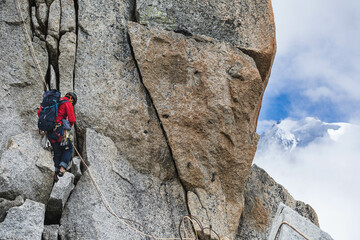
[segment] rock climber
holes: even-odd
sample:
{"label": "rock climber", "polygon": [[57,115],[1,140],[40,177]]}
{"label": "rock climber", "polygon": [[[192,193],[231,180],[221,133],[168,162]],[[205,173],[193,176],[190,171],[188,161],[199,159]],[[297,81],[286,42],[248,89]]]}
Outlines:
{"label": "rock climber", "polygon": [[[54,153],[53,158],[55,169],[54,179],[56,183],[58,181],[58,177],[62,177],[66,171],[67,168],[72,156],[73,151],[73,147],[72,142],[70,138],[70,131],[73,126],[75,122],[75,115],[73,105],[74,107],[77,101],[77,97],[75,93],[69,91],[64,97],[60,99],[61,104],[59,105],[58,112],[56,119],[56,125],[54,131],[47,132],[47,136],[53,148]],[[38,110],[38,116],[39,116],[41,109]]]}

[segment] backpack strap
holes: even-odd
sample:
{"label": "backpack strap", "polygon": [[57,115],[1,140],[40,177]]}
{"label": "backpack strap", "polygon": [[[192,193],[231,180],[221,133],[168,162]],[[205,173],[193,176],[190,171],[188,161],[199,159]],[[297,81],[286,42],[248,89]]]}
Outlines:
{"label": "backpack strap", "polygon": [[63,99],[65,100],[60,100],[58,104],[59,104],[59,106],[64,103],[67,102],[71,102],[69,100]]}
{"label": "backpack strap", "polygon": [[63,99],[65,100],[60,100],[56,105],[56,118],[58,114],[58,109],[60,106],[62,104],[66,102],[70,102],[70,101]]}

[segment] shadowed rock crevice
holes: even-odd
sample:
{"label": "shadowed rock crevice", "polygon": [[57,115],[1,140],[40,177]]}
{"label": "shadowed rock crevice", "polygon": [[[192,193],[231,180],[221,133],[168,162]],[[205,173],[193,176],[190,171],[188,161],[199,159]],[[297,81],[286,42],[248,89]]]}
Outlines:
{"label": "shadowed rock crevice", "polygon": [[130,21],[137,22],[136,15],[136,7],[137,1],[135,0],[128,0],[129,2],[128,12],[129,12],[128,20]]}

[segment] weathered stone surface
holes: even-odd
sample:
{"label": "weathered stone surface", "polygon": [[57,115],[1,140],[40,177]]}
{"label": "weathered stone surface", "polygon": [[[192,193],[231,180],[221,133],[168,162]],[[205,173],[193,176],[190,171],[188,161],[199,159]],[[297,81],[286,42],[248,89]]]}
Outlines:
{"label": "weathered stone surface", "polygon": [[49,10],[49,19],[48,23],[47,34],[52,36],[56,38],[57,39],[59,39],[60,28],[61,10],[60,4],[60,0],[55,0],[55,1],[51,3]]}
{"label": "weathered stone surface", "polygon": [[81,159],[79,157],[75,157],[72,159],[72,163],[71,172],[75,177],[75,181],[79,180],[82,175],[81,168]]}
{"label": "weathered stone surface", "polygon": [[145,0],[138,0],[136,3],[136,16],[139,23],[154,26],[160,26],[170,30],[174,30],[188,35],[197,34],[210,36],[219,40],[231,43],[240,48],[245,50],[255,59],[261,75],[264,79],[269,77],[270,70],[275,53],[275,26],[272,8],[270,0],[261,0],[257,1],[249,0],[226,0],[222,1],[210,0],[185,1],[181,0],[159,0],[155,1]]}
{"label": "weathered stone surface", "polygon": [[245,198],[245,207],[241,217],[241,221],[238,230],[237,239],[267,239],[268,236],[271,229],[271,225],[275,217],[279,204],[283,203],[295,210],[303,216],[311,220],[315,224],[319,227],[318,218],[314,210],[308,205],[294,199],[283,186],[275,182],[265,171],[254,164],[252,167],[248,182],[247,183],[244,194]]}
{"label": "weathered stone surface", "polygon": [[72,0],[60,0],[61,12],[60,30],[62,33],[67,32],[75,32],[76,23],[75,22],[75,12],[74,1]]}
{"label": "weathered stone surface", "polygon": [[[179,182],[176,178],[169,178],[165,180],[149,175],[140,173],[135,170],[128,161],[116,147],[113,141],[109,138],[97,133],[93,130],[87,129],[86,136],[86,158],[90,165],[91,174],[96,180],[100,188],[114,210],[119,216],[136,221],[146,227],[145,229],[133,222],[127,221],[127,223],[139,229],[160,237],[177,237],[177,228],[183,215],[187,214],[184,192]],[[104,206],[89,176],[89,172],[87,170],[77,184],[66,205],[61,220],[61,224],[65,232],[65,239],[144,239],[144,236],[140,235],[127,227],[108,212]]]}
{"label": "weathered stone surface", "polygon": [[[295,211],[289,207],[281,203],[278,208],[274,221],[272,225],[270,234],[267,240],[273,240],[277,235],[277,239],[282,240],[286,240],[290,239],[295,240],[301,240],[305,238],[303,237],[292,228],[285,224],[281,225],[282,222],[286,222],[295,227],[298,231],[304,235],[309,239],[316,240],[332,240],[331,236],[325,232],[312,223],[309,219],[305,218],[300,215]],[[278,230],[279,231],[278,236],[277,234]]]}
{"label": "weathered stone surface", "polygon": [[14,207],[9,210],[7,215],[4,221],[0,225],[0,239],[13,239],[36,240],[41,240],[42,233],[44,228],[45,205],[31,200],[27,199],[23,205],[19,207]]}
{"label": "weathered stone surface", "polygon": [[59,229],[58,235],[59,233],[59,239],[62,240],[66,240],[66,232],[63,226],[61,225],[60,224]]}
{"label": "weathered stone surface", "polygon": [[74,175],[68,172],[66,172],[63,177],[59,177],[59,178],[58,182],[56,182],[52,190],[49,201],[48,206],[48,207],[53,208],[57,204],[50,204],[53,203],[58,202],[60,210],[64,207],[67,200],[70,195],[70,194],[74,187]]}
{"label": "weathered stone surface", "polygon": [[44,38],[44,36],[42,32],[41,33],[41,28],[38,22],[36,15],[36,7],[34,6],[32,7],[31,8],[31,20],[34,30],[35,35],[40,38]]}
{"label": "weathered stone surface", "polygon": [[64,207],[70,194],[74,188],[74,179],[75,179],[74,175],[68,172],[66,172],[63,177],[59,177],[59,180],[57,181],[53,187],[48,203],[46,209],[46,217],[47,221],[53,223],[53,222],[57,222],[60,218]]}
{"label": "weathered stone surface", "polygon": [[46,29],[47,25],[48,17],[49,12],[48,7],[46,3],[40,3],[36,8],[36,15],[38,22],[40,25],[42,29]]}
{"label": "weathered stone surface", "polygon": [[42,236],[42,240],[58,240],[59,230],[59,225],[55,225],[57,224],[53,225],[46,225],[44,226],[44,230]]}
{"label": "weathered stone surface", "polygon": [[139,171],[143,173],[151,173],[162,179],[171,178],[175,175],[175,170],[171,160],[170,153],[153,107],[141,82],[131,54],[126,32],[125,19],[121,16],[125,8],[122,1],[115,2],[111,5],[104,1],[98,1],[84,0],[79,5],[79,28],[75,75],[75,91],[79,96],[76,108],[78,133],[81,141],[86,127],[90,127],[112,139],[123,156]]}
{"label": "weathered stone surface", "polygon": [[15,200],[9,200],[1,198],[0,199],[0,222],[1,222],[5,219],[6,213],[9,209],[13,207],[22,205],[24,202],[24,200],[22,196],[20,195],[15,198]]}
{"label": "weathered stone surface", "polygon": [[[228,44],[216,41],[208,42],[201,42],[193,38],[155,28],[147,28],[138,24],[129,24],[129,31],[131,42],[144,84],[149,92],[162,123],[168,139],[180,178],[186,189],[196,194],[198,199],[189,198],[188,203],[191,213],[198,213],[195,201],[200,201],[207,213],[199,216],[202,222],[208,222],[222,235],[234,239],[243,206],[243,192],[256,148],[258,137],[255,131],[256,126],[251,124],[257,121],[257,106],[261,100],[261,95],[265,89],[259,73],[252,58]],[[232,77],[229,73],[229,69],[238,69],[238,78]]]}
{"label": "weathered stone surface", "polygon": [[51,153],[43,149],[40,144],[41,138],[36,131],[22,133],[11,138],[9,142],[6,150],[2,153],[0,161],[0,197],[12,199],[19,195],[23,195],[25,197],[45,204],[49,198],[52,187],[53,179],[53,163]]}
{"label": "weathered stone surface", "polygon": [[[275,29],[274,17],[272,9],[271,0],[261,0],[257,1],[249,0],[225,0],[221,1],[213,0],[199,0],[195,1],[171,0],[159,0],[155,1],[145,0],[138,0],[136,3],[136,17],[138,22],[142,24],[161,27],[188,35],[206,35],[222,41],[228,42],[239,48],[252,57],[255,61],[263,80],[264,88],[266,87],[270,74],[276,50]],[[256,108],[258,116],[261,108],[261,100]],[[256,121],[251,124],[256,125]]]}
{"label": "weathered stone surface", "polygon": [[62,93],[73,92],[74,88],[73,89],[74,83],[73,84],[74,72],[75,63],[76,45],[76,34],[72,32],[67,32],[61,37],[59,47],[59,53],[60,51],[59,60],[59,65],[60,85],[60,89],[59,89]]}
{"label": "weathered stone surface", "polygon": [[[36,126],[38,120],[34,116],[42,98],[42,94],[43,86],[34,61],[31,56],[28,44],[22,29],[23,25],[14,1],[5,1],[0,4],[0,71],[0,154],[3,152],[10,137],[28,130],[30,126]],[[48,56],[45,45],[35,36],[33,44],[36,51],[44,75],[46,72],[48,61]],[[27,28],[31,35],[28,0],[19,0],[24,16]]]}
{"label": "weathered stone surface", "polygon": [[51,35],[47,35],[46,39],[46,43],[49,50],[50,63],[55,66],[57,66],[58,62],[58,53],[59,55],[58,46],[58,40],[54,37]]}

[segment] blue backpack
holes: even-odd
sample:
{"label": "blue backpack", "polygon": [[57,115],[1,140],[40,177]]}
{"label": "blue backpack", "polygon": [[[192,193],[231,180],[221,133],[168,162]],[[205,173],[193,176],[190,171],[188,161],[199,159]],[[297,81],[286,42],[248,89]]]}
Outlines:
{"label": "blue backpack", "polygon": [[53,89],[52,90],[46,91],[45,91],[43,96],[43,100],[41,104],[41,110],[39,116],[38,122],[38,126],[39,130],[45,131],[49,132],[54,130],[56,123],[56,118],[58,114],[58,109],[61,104],[68,101],[64,100],[60,101],[60,97],[61,95],[60,91]]}

